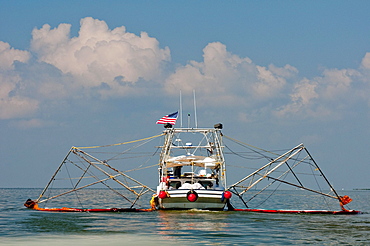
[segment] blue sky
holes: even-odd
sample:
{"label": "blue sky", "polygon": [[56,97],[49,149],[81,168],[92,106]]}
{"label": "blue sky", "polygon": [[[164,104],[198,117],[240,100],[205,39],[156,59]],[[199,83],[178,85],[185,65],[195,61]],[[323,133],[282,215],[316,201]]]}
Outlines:
{"label": "blue sky", "polygon": [[222,121],[225,134],[266,149],[290,148],[303,141],[337,189],[369,188],[369,162],[370,78],[370,2],[364,1],[125,1],[0,1],[0,169],[0,187],[43,187],[71,146],[85,146],[120,142],[155,135],[163,129],[155,123],[159,118],[178,109],[179,91],[183,91],[184,111],[192,111],[192,92],[196,89],[198,122],[200,126],[209,126]]}

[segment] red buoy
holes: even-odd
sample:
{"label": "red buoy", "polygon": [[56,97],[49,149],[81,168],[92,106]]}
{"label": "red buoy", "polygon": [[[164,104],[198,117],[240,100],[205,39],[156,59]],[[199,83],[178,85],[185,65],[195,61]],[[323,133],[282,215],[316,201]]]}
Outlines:
{"label": "red buoy", "polygon": [[194,202],[198,199],[198,195],[194,190],[190,190],[187,194],[187,196],[186,196],[188,201],[190,202]]}
{"label": "red buoy", "polygon": [[188,201],[193,202],[195,202],[197,200],[198,196],[194,193],[189,193],[187,196]]}
{"label": "red buoy", "polygon": [[232,197],[232,193],[229,191],[225,191],[224,194],[223,193],[225,199],[230,199]]}
{"label": "red buoy", "polygon": [[161,199],[167,198],[168,196],[166,192],[162,190],[162,191],[159,192],[158,197]]}

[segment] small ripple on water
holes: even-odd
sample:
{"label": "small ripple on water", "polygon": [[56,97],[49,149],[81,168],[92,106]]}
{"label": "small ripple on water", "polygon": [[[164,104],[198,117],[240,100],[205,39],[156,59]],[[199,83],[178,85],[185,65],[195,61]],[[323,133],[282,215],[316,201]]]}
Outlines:
{"label": "small ripple on water", "polygon": [[[271,214],[236,212],[190,211],[160,211],[149,213],[53,213],[28,210],[22,207],[24,201],[32,192],[39,193],[33,190],[21,189],[14,190],[0,189],[2,196],[0,203],[0,245],[20,245],[24,244],[51,245],[73,244],[84,245],[121,245],[125,243],[135,245],[150,244],[154,241],[159,244],[216,245],[232,245],[245,244],[249,245],[268,244],[280,245],[315,244],[325,245],[330,244],[366,244],[370,239],[370,214],[365,214],[344,216],[344,215]],[[370,211],[368,200],[370,192],[354,193],[358,200],[356,209]]]}

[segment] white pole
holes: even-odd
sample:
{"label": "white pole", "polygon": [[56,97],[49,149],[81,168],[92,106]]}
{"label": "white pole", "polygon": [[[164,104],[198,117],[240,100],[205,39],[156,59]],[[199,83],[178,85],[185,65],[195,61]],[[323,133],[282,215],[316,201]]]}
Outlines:
{"label": "white pole", "polygon": [[193,90],[194,104],[194,112],[195,124],[195,128],[198,128],[197,118],[196,107],[196,103],[195,90]]}
{"label": "white pole", "polygon": [[182,98],[181,89],[180,92],[180,128],[184,127],[183,126],[182,115]]}

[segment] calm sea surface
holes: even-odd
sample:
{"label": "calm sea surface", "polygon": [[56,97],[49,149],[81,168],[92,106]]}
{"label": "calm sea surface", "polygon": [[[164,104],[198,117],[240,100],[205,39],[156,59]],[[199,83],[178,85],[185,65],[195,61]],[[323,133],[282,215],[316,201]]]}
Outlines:
{"label": "calm sea surface", "polygon": [[[23,204],[27,198],[36,199],[40,193],[42,189],[0,189],[0,245],[175,245],[267,245],[299,245],[306,244],[329,245],[370,245],[370,191],[347,191],[342,193],[349,195],[354,201],[348,207],[365,212],[359,215],[320,215],[298,214],[264,214],[241,212],[174,211],[163,211],[136,213],[59,213],[35,211],[24,208]],[[289,203],[290,208],[295,207],[289,199],[295,195],[293,191],[288,191],[280,195],[280,200]],[[91,201],[96,196],[104,195],[104,190],[97,190],[91,193]]]}

